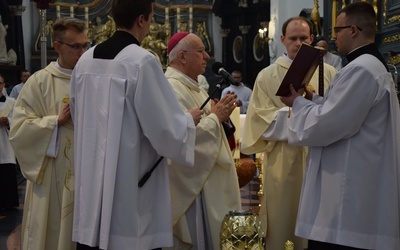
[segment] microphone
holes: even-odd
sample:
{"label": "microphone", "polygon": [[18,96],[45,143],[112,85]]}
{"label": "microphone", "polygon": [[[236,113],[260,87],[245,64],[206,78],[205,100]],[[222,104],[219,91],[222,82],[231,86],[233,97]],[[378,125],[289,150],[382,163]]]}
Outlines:
{"label": "microphone", "polygon": [[239,85],[239,84],[236,79],[232,77],[230,73],[225,70],[223,64],[219,62],[215,62],[212,66],[212,70],[215,74],[220,75],[227,81],[231,84],[235,85]]}

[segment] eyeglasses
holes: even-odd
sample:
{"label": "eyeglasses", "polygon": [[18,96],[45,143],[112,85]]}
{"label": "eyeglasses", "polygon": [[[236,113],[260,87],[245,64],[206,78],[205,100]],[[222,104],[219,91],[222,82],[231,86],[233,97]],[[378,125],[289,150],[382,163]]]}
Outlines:
{"label": "eyeglasses", "polygon": [[333,28],[335,34],[336,33],[337,33],[344,29],[349,28],[351,28],[353,26],[357,27],[358,30],[362,31],[363,29],[358,26],[354,25],[350,25],[346,26],[337,26]]}
{"label": "eyeglasses", "polygon": [[91,47],[91,43],[88,42],[83,44],[71,44],[65,43],[61,41],[57,41],[61,44],[66,45],[78,51],[78,50],[82,50],[82,49],[86,50],[90,48]]}

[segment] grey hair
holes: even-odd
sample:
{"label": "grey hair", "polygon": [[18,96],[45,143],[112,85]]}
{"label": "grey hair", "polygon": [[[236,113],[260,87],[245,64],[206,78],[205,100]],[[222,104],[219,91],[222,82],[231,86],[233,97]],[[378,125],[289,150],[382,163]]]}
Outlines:
{"label": "grey hair", "polygon": [[178,59],[178,53],[181,51],[187,51],[191,49],[191,44],[189,40],[189,39],[186,38],[192,34],[187,34],[189,35],[185,37],[179,41],[176,45],[170,52],[168,56],[169,57],[169,61],[170,63],[173,62]]}

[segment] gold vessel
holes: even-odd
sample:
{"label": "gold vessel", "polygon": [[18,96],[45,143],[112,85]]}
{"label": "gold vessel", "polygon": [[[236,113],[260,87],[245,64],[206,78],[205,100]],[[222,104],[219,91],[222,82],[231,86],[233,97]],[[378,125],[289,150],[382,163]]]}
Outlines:
{"label": "gold vessel", "polygon": [[264,249],[265,242],[263,233],[260,227],[260,222],[257,215],[251,210],[238,210],[240,211],[233,210],[226,214],[221,225],[220,236],[220,244],[221,250],[244,250],[242,249],[260,250]]}

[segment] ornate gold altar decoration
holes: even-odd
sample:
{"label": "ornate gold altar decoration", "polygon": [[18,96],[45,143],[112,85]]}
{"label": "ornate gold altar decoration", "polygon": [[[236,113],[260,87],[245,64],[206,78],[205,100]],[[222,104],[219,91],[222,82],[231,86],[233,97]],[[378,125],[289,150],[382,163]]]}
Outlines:
{"label": "ornate gold altar decoration", "polygon": [[396,65],[400,63],[400,52],[395,52],[389,51],[388,54],[388,63],[396,66]]}
{"label": "ornate gold altar decoration", "polygon": [[88,37],[90,42],[94,45],[102,43],[114,34],[116,30],[116,25],[114,19],[110,16],[108,14],[106,24],[102,24],[102,21],[100,16],[96,17],[95,24],[91,23],[89,24],[88,31]]}
{"label": "ornate gold altar decoration", "polygon": [[[262,153],[257,153],[256,155],[256,159],[255,164],[258,169],[259,175],[258,173],[259,185],[259,190],[258,192],[259,200],[262,201],[263,195],[263,170],[264,158],[264,154]],[[259,205],[260,206],[262,206],[261,201]]]}
{"label": "ornate gold altar decoration", "polygon": [[261,229],[260,222],[257,215],[253,211],[249,210],[245,211],[242,210],[238,211],[229,211],[229,213],[225,215],[221,225],[220,236],[220,250],[240,250],[244,249],[255,250],[260,250],[264,249],[265,242],[264,238],[264,234]]}
{"label": "ornate gold altar decoration", "polygon": [[[154,8],[159,9],[164,9],[164,23],[160,23],[153,19],[150,28],[149,33],[142,42],[141,46],[155,55],[159,60],[164,69],[168,66],[167,45],[174,29],[169,21],[171,15],[175,17],[176,32],[185,31],[191,32],[197,34],[203,42],[207,52],[211,52],[211,44],[206,27],[206,22],[202,21],[195,23],[196,27],[196,32],[193,31],[193,11],[197,9],[200,10],[207,10],[211,11],[210,7],[207,7],[203,5],[198,5],[194,4],[190,5],[176,5],[164,6],[155,2]],[[182,14],[183,11],[187,11],[189,15]]]}
{"label": "ornate gold altar decoration", "polygon": [[288,240],[288,241],[285,242],[285,248],[283,249],[288,250],[294,250],[294,243]]}
{"label": "ornate gold altar decoration", "polygon": [[395,42],[400,40],[400,34],[397,34],[392,36],[386,37],[382,40],[382,44],[391,43]]}
{"label": "ornate gold altar decoration", "polygon": [[206,22],[204,21],[200,22],[197,22],[197,28],[196,33],[200,38],[205,46],[205,48],[207,52],[211,52],[211,45],[209,37],[207,33],[206,26]]}
{"label": "ornate gold altar decoration", "polygon": [[171,35],[171,28],[169,23],[163,24],[156,23],[154,18],[150,26],[149,33],[144,39],[141,44],[141,46],[149,51],[155,55],[159,60],[164,69],[167,63],[167,46],[169,39]]}
{"label": "ornate gold altar decoration", "polygon": [[319,7],[318,0],[314,0],[314,6],[311,12],[311,16],[310,16],[315,28],[316,35],[318,36],[322,34],[321,29],[321,24],[320,20]]}

